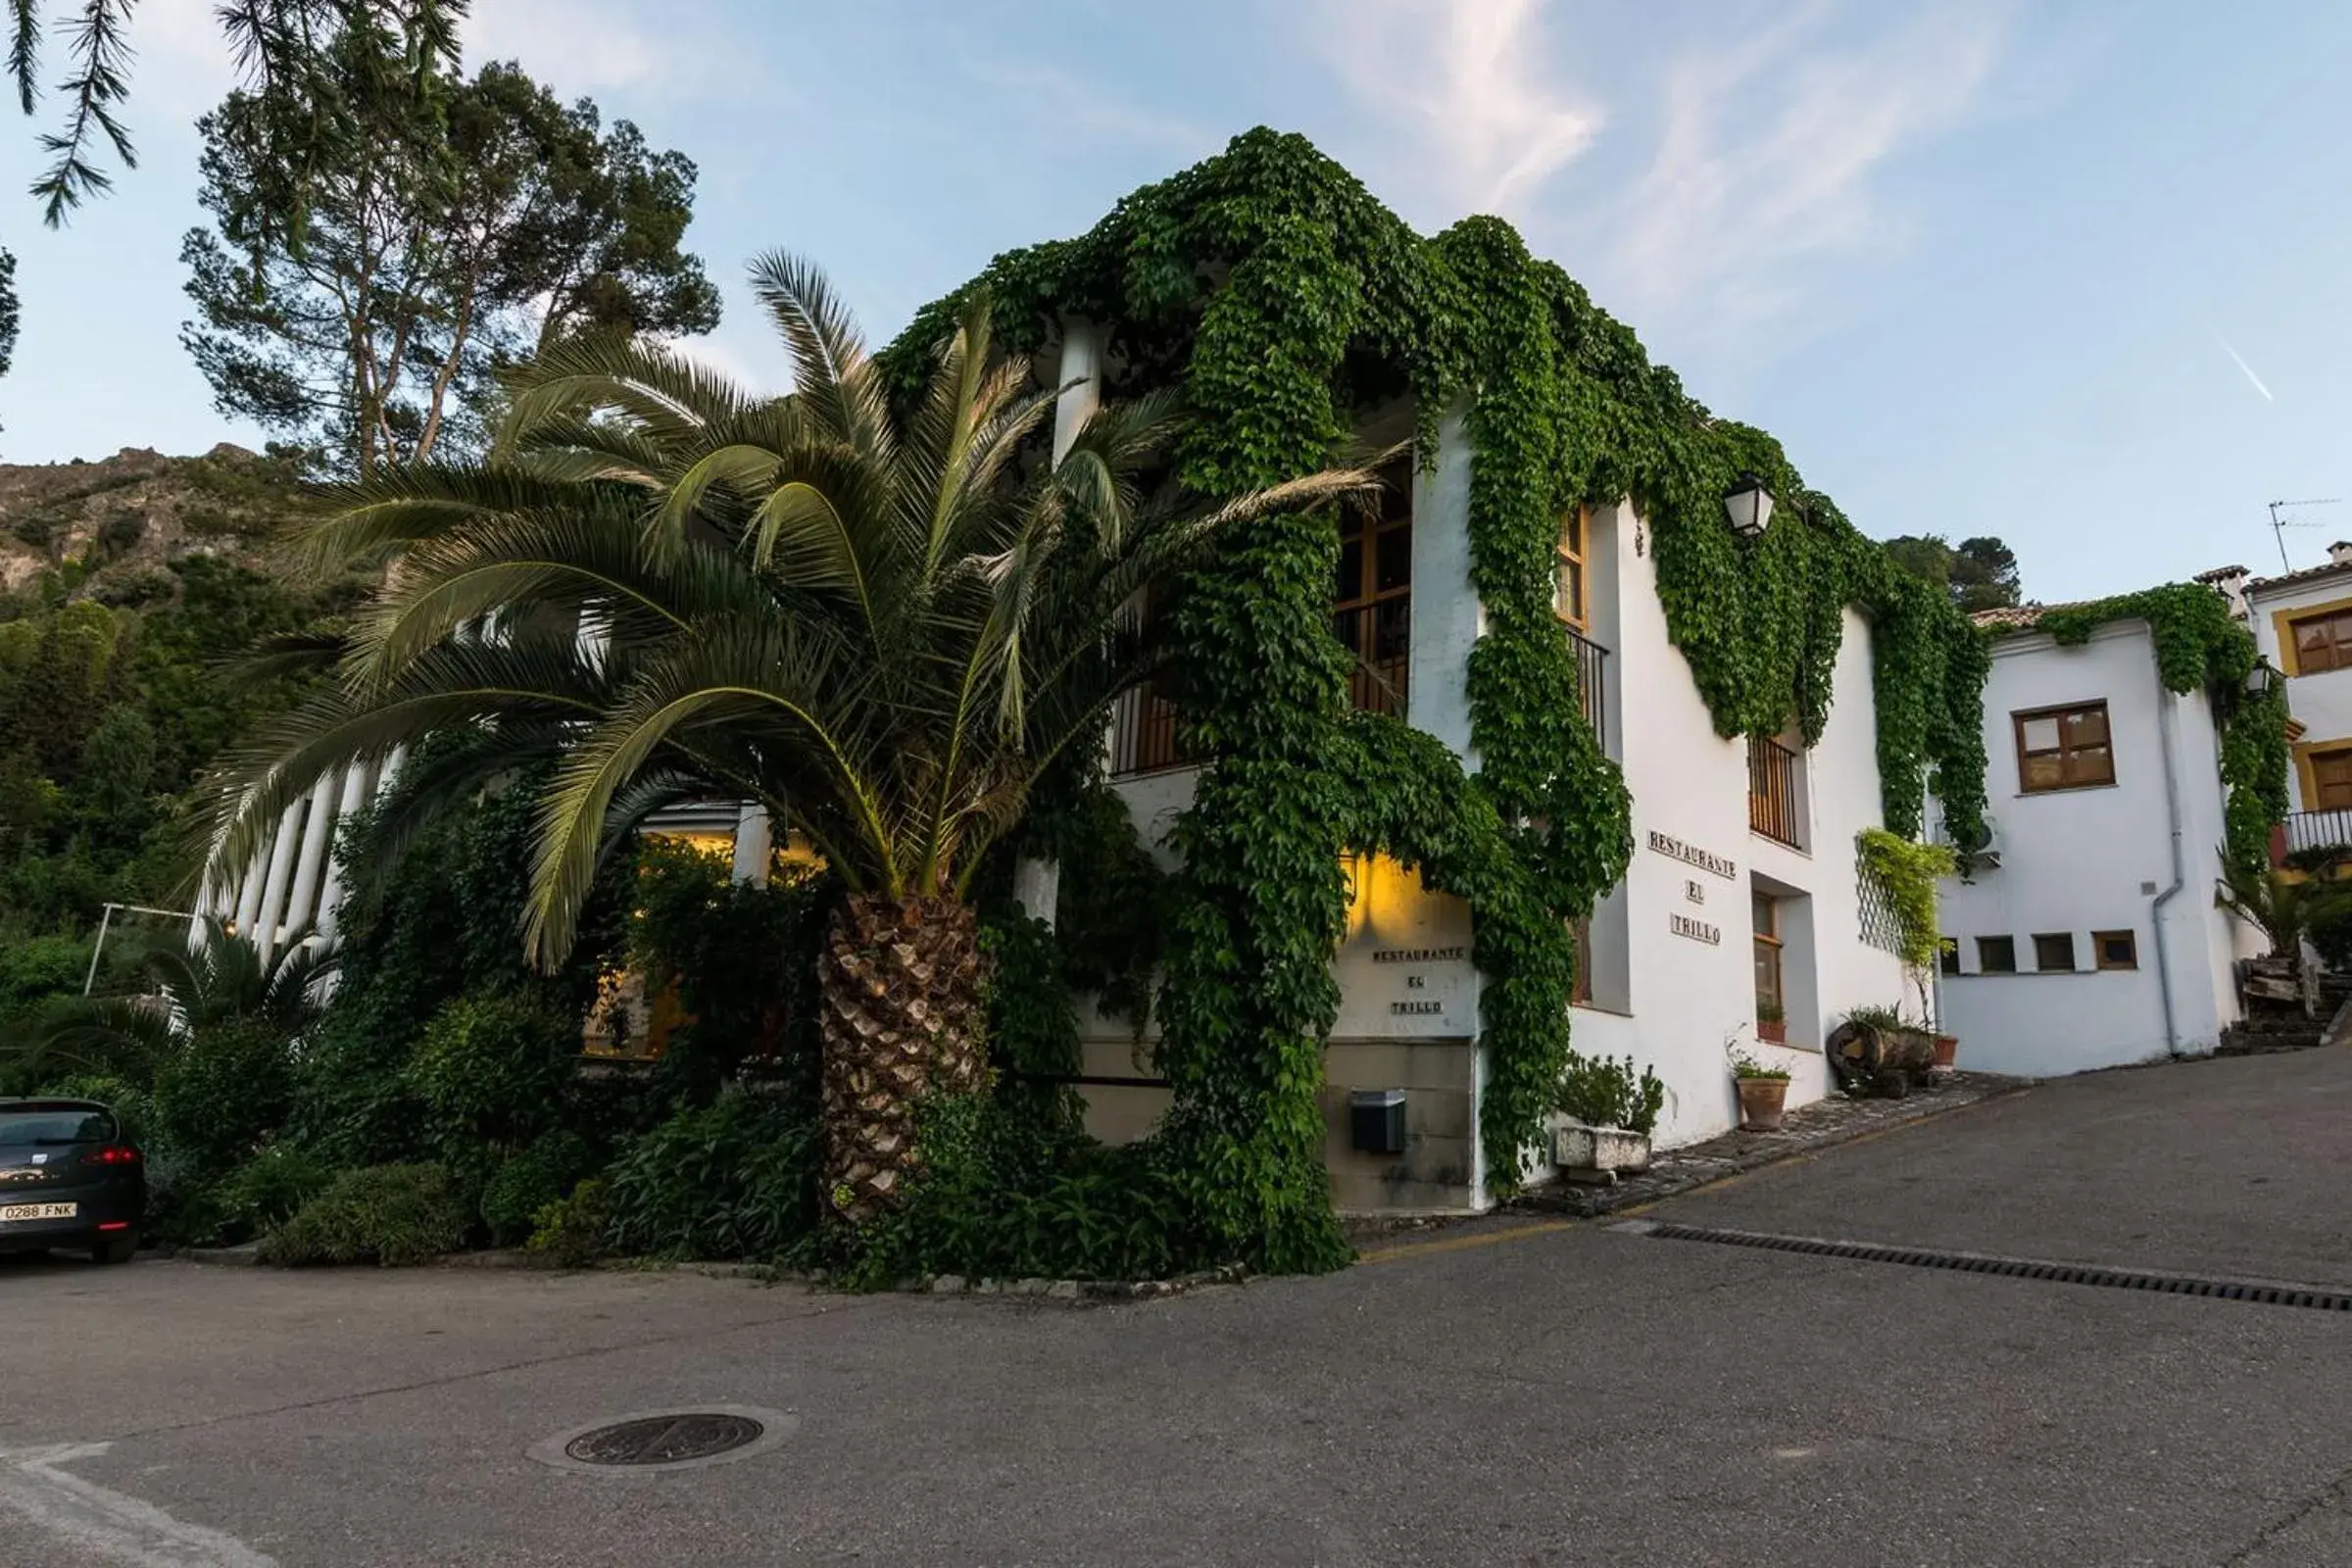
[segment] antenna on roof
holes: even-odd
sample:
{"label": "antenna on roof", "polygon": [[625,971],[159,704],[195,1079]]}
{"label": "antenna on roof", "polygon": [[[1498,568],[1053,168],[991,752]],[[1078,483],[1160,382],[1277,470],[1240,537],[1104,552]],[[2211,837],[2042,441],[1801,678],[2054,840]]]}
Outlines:
{"label": "antenna on roof", "polygon": [[2343,504],[2341,498],[2319,498],[2299,501],[2274,501],[2269,504],[2272,524],[2281,559],[2282,570],[2292,570],[2283,543],[2283,526],[2304,525],[2280,518],[2280,509],[2285,508],[2328,506]]}

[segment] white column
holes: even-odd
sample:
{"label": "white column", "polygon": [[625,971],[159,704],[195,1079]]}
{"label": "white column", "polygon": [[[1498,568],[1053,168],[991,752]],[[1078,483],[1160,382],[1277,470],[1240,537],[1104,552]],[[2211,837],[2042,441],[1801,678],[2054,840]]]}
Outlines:
{"label": "white column", "polygon": [[318,922],[318,895],[335,822],[333,807],[341,786],[341,770],[331,770],[320,776],[310,798],[294,878],[285,915],[287,925],[315,932]]}
{"label": "white column", "polygon": [[395,747],[385,760],[377,776],[372,799],[380,800],[385,792],[393,786],[409,752],[408,744],[404,743]]}
{"label": "white column", "polygon": [[[371,764],[360,760],[345,768],[335,818],[337,828],[354,818],[370,798]],[[316,927],[320,936],[331,936],[336,928],[343,889],[343,866],[330,851],[324,881],[319,896]]]}
{"label": "white column", "polygon": [[763,808],[750,803],[742,807],[734,836],[732,874],[734,881],[764,887],[768,880],[773,849],[772,831],[769,816]]}
{"label": "white column", "polygon": [[1067,453],[1084,423],[1100,408],[1102,400],[1102,366],[1103,334],[1099,326],[1082,318],[1064,318],[1057,397],[1055,402],[1053,458],[1057,465]]}
{"label": "white column", "polygon": [[300,799],[285,808],[275,829],[269,858],[261,906],[252,936],[266,964],[278,943],[278,926],[283,914],[297,845],[297,831],[304,806]]}
{"label": "white column", "polygon": [[266,841],[255,853],[237,886],[233,924],[237,934],[252,940],[264,888],[266,859],[269,846]]}

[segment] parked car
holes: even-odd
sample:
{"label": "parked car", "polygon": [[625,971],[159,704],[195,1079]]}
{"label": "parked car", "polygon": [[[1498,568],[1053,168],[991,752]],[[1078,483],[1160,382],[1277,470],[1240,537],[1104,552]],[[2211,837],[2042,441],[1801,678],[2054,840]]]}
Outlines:
{"label": "parked car", "polygon": [[145,1205],[144,1160],[140,1150],[122,1137],[120,1121],[108,1106],[93,1101],[67,1099],[0,1099],[0,1253],[50,1249],[87,1250],[98,1263],[128,1262],[136,1248]]}

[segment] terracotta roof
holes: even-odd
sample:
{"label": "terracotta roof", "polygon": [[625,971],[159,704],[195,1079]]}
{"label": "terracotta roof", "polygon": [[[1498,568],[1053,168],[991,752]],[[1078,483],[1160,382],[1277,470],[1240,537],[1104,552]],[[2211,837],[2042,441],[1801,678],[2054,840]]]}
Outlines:
{"label": "terracotta roof", "polygon": [[2034,628],[2045,612],[2075,608],[2093,601],[2076,601],[2049,605],[2036,603],[2024,606],[1997,608],[1973,612],[1971,618],[1977,625],[1995,630],[2021,630]]}
{"label": "terracotta roof", "polygon": [[2196,573],[2192,580],[2200,583],[2215,584],[2230,578],[2246,578],[2252,575],[2249,568],[2241,564],[2230,564]]}
{"label": "terracotta roof", "polygon": [[2245,584],[2245,593],[2255,594],[2274,587],[2298,584],[2323,578],[2334,573],[2352,571],[2352,562],[2330,562],[2265,577],[2255,577]]}

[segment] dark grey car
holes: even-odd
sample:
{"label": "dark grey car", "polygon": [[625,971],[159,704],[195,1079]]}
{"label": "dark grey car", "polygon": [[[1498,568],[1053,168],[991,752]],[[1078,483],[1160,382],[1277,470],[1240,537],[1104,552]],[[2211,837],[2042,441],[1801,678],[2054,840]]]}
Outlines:
{"label": "dark grey car", "polygon": [[0,1253],[53,1249],[87,1250],[97,1262],[128,1262],[136,1248],[145,1204],[144,1159],[139,1149],[122,1137],[117,1115],[101,1102],[72,1099],[0,1099]]}

